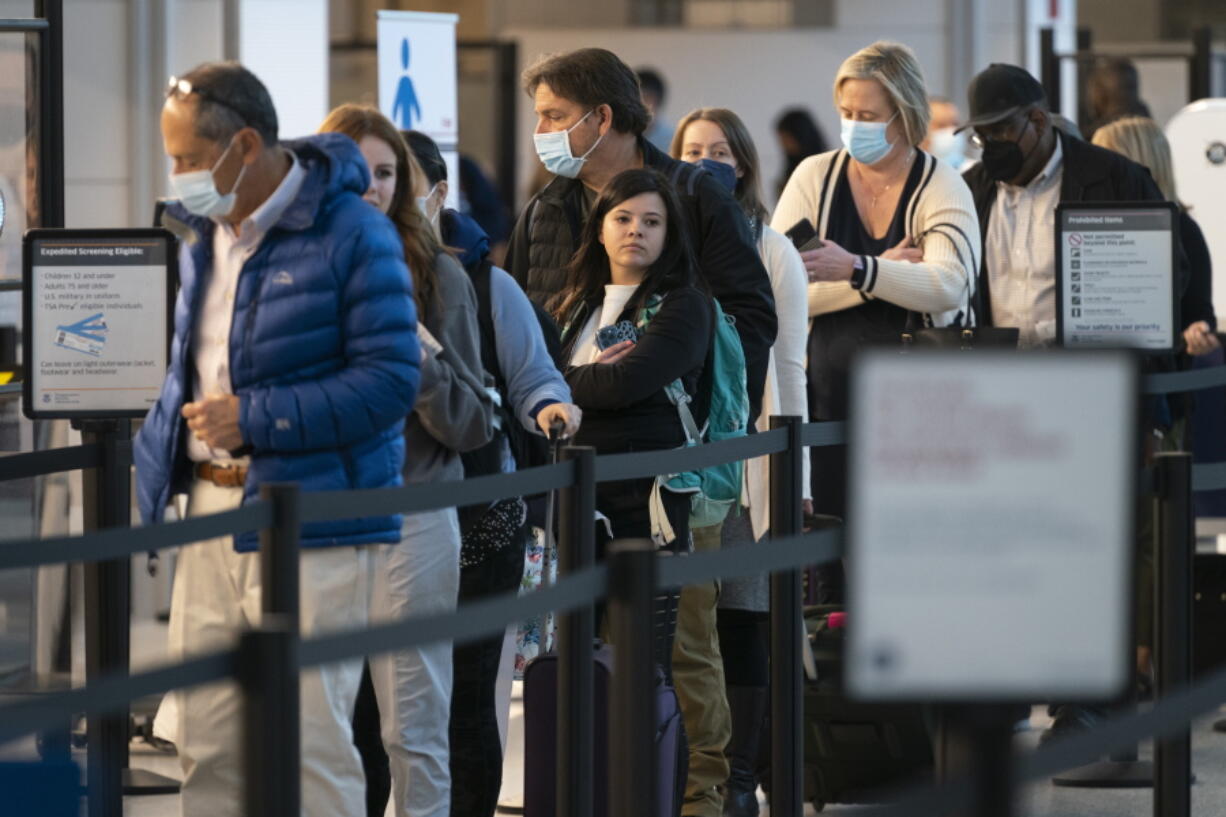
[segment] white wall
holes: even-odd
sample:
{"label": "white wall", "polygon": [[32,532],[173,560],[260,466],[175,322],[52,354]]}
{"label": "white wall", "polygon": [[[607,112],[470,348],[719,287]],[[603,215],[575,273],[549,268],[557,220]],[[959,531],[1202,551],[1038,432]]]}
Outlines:
{"label": "white wall", "polygon": [[239,24],[239,59],[266,84],[276,106],[282,138],[293,138],[314,133],[329,110],[329,53],[328,28],[329,10],[327,0],[242,0]]}

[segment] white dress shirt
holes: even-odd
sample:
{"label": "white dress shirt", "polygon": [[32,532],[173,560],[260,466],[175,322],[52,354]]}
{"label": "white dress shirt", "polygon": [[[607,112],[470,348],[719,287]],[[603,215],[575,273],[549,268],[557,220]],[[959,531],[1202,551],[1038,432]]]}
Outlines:
{"label": "white dress shirt", "polygon": [[1055,256],[1055,210],[1059,202],[1063,170],[1061,142],[1057,139],[1052,156],[1039,174],[1023,188],[997,181],[997,195],[990,215],[985,248],[993,324],[1003,327],[1017,327],[1020,331],[1019,344],[1022,348],[1049,345],[1055,342],[1056,326]]}
{"label": "white dress shirt", "polygon": [[[193,341],[194,360],[193,389],[194,401],[210,396],[233,394],[230,372],[229,336],[231,331],[236,291],[241,270],[268,232],[299,194],[306,175],[303,167],[291,153],[292,164],[289,171],[272,195],[241,223],[241,234],[236,233],[229,223],[221,219],[215,219],[212,269],[201,272],[207,278],[195,327]],[[212,461],[227,464],[235,461],[227,451],[211,448],[189,431],[188,456],[194,462]]]}

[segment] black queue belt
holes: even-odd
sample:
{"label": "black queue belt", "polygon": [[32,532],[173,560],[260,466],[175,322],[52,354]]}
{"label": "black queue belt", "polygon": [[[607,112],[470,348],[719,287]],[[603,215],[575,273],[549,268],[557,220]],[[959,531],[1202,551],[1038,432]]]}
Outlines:
{"label": "black queue belt", "polygon": [[227,650],[188,659],[184,662],[134,675],[123,673],[107,675],[83,687],[43,696],[30,696],[21,703],[0,706],[0,745],[38,731],[53,728],[61,728],[83,712],[104,713],[123,709],[133,700],[174,690],[227,679],[235,676],[237,668],[237,651]]}
{"label": "black queue belt", "polygon": [[136,529],[110,529],[82,536],[50,538],[11,542],[0,540],[0,570],[73,562],[91,562],[122,558],[140,553],[178,546],[269,527],[273,521],[270,506],[257,500],[231,511]]}
{"label": "black queue belt", "polygon": [[86,444],[31,452],[11,454],[0,456],[0,482],[31,478],[63,472],[97,467],[101,461],[101,447],[97,444]]}
{"label": "black queue belt", "polygon": [[787,447],[787,434],[782,428],[697,446],[624,454],[604,455],[596,458],[596,481],[600,483],[647,478],[702,469],[737,461],[752,459],[784,451]]}
{"label": "black queue belt", "polygon": [[657,588],[664,589],[700,584],[720,579],[742,578],[837,560],[843,556],[843,529],[838,527],[781,539],[764,539],[751,545],[688,555],[662,558],[657,566]]}
{"label": "black queue belt", "polygon": [[1226,366],[1215,366],[1199,369],[1176,372],[1150,374],[1143,378],[1143,392],[1150,395],[1192,392],[1217,387],[1226,386]]}
{"label": "black queue belt", "polygon": [[471,505],[488,504],[508,497],[533,495],[560,489],[574,482],[574,465],[565,462],[510,473],[476,477],[461,480],[416,484],[395,488],[326,492],[311,492],[303,495],[301,518],[304,523],[418,512]]}
{"label": "black queue belt", "polygon": [[1193,479],[1193,490],[1199,492],[1226,489],[1226,462],[1196,464],[1192,465]]}

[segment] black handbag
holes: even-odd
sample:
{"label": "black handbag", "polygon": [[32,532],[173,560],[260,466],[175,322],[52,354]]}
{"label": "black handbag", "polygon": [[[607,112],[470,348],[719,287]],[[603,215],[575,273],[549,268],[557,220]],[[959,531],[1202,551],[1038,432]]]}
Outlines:
{"label": "black handbag", "polygon": [[[961,264],[971,271],[967,279],[967,312],[960,314],[956,322],[967,324],[944,327],[915,326],[916,313],[908,313],[906,326],[901,333],[901,340],[904,350],[912,348],[973,350],[977,348],[1016,349],[1018,344],[1020,329],[1012,327],[974,326],[982,312],[981,293],[977,285],[972,291],[971,280],[978,273],[979,267],[973,251],[973,246],[966,234],[955,225],[946,222],[935,225],[924,234],[933,233],[939,234],[950,240]],[[960,249],[952,234],[946,227],[950,228],[962,237],[970,256],[971,263],[968,267]]]}

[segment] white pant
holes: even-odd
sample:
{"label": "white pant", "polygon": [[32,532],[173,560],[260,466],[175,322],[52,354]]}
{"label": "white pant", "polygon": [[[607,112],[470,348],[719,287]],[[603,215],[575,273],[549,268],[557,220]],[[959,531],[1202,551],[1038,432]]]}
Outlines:
{"label": "white pant", "polygon": [[[448,817],[450,810],[449,725],[452,684],[452,642],[438,642],[424,646],[370,657],[371,678],[379,706],[383,743],[389,759],[393,794],[386,813],[395,817]],[[449,612],[456,608],[459,584],[460,531],[454,508],[405,516],[400,544],[373,548],[373,582],[370,613],[371,623]]]}
{"label": "white pant", "polygon": [[[169,652],[173,661],[235,645],[241,632],[260,622],[259,554],[235,552],[231,536],[188,545],[180,551],[171,604]],[[365,813],[365,783],[360,759],[353,745],[351,719],[361,674],[360,659],[300,673],[303,813],[306,817],[362,817]],[[241,752],[243,701],[238,685],[232,681],[178,690],[176,739],[184,779],[181,792],[181,812],[184,817],[239,817],[242,813],[244,782]],[[338,630],[359,629],[367,624],[370,580],[369,547],[331,547],[302,550],[300,562],[300,617],[303,636]],[[242,488],[223,488],[198,480],[193,483],[188,508],[189,516],[201,516],[236,508],[241,504]]]}

